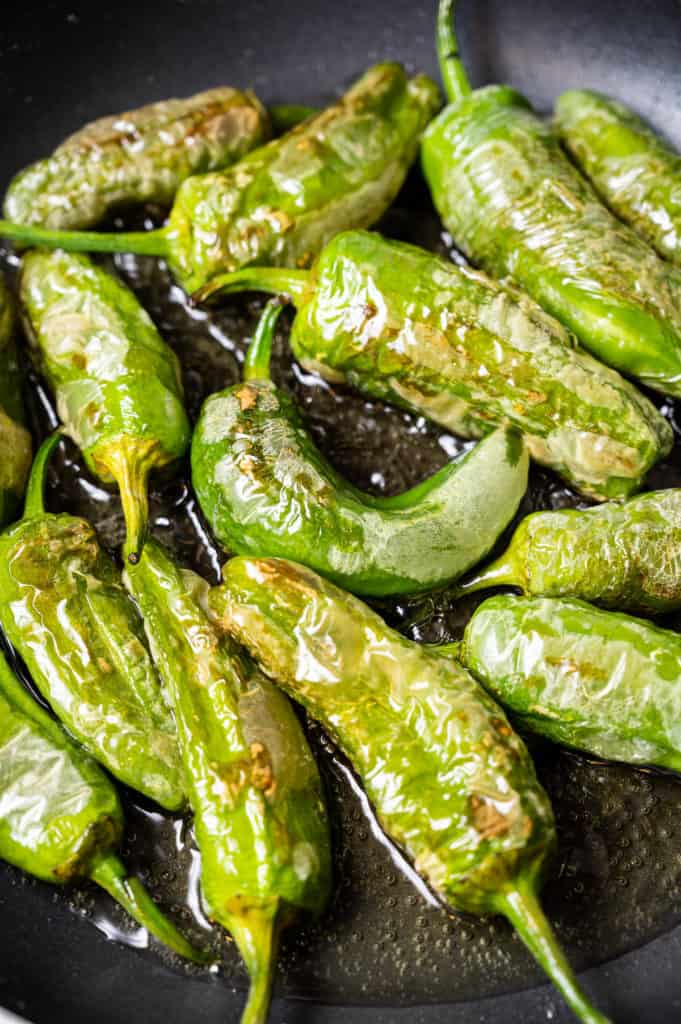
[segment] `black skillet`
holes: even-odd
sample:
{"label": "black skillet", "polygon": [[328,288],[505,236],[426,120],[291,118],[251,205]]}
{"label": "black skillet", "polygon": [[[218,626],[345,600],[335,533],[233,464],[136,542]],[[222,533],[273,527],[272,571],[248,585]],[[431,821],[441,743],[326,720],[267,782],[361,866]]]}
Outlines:
{"label": "black skillet", "polygon": [[[114,4],[12,0],[4,5],[0,39],[1,123],[0,188],[16,169],[46,152],[87,119],[170,95],[183,95],[221,82],[253,87],[265,101],[323,102],[375,60],[391,58],[436,75],[433,41],[434,0],[316,2],[168,0]],[[519,1024],[570,1019],[549,987],[531,988],[541,980],[509,933],[441,916],[389,874],[390,857],[374,843],[353,795],[341,794],[342,768],[329,770],[332,803],[342,808],[338,864],[339,897],[325,927],[330,933],[306,952],[293,942],[286,952],[283,993],[271,1011],[275,1024],[438,1024],[445,1021]],[[557,876],[549,885],[546,902],[562,933],[596,1003],[622,1024],[663,1024],[681,1019],[681,863],[675,830],[681,798],[679,784],[538,750],[540,769],[556,799],[562,840]],[[681,4],[676,0],[574,0],[568,5],[542,0],[462,0],[458,21],[464,56],[474,82],[511,81],[541,109],[549,109],[558,90],[586,83],[630,101],[681,148]],[[0,1004],[34,1022],[82,1021],[103,1024],[213,1024],[236,1021],[243,995],[223,980],[185,975],[152,953],[141,954],[107,939],[46,886],[25,883],[18,871],[0,867]],[[365,486],[391,444],[409,442],[404,452],[439,450],[436,433],[346,400],[360,418],[367,455],[356,475]],[[319,439],[352,474],[351,439],[342,438],[342,411],[323,433],[323,399],[315,398],[313,381],[309,406]],[[384,230],[410,234],[410,203],[424,204],[423,189],[414,181]],[[217,364],[209,362],[207,389],[225,384],[230,354]],[[658,473],[654,486],[679,484],[678,457]],[[252,325],[252,308],[225,321],[238,336]],[[453,965],[442,981],[421,982],[438,958]],[[540,478],[533,487],[539,501],[560,500],[560,492]],[[167,327],[181,350],[183,324]],[[367,837],[361,856],[350,832]],[[88,908],[88,893],[77,895],[76,906]],[[428,622],[448,623],[438,609]],[[425,928],[420,946],[411,933]],[[433,224],[431,211],[416,216]],[[145,816],[132,810],[133,826]],[[310,382],[297,381],[301,396]]]}

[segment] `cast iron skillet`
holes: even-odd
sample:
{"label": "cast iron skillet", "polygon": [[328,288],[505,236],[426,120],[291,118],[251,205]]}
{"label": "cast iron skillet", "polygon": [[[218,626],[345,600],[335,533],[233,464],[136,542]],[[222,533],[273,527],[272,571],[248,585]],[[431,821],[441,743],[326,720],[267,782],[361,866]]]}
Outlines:
{"label": "cast iron skillet", "polygon": [[[15,0],[6,6],[0,31],[1,189],[15,170],[47,152],[66,135],[93,117],[171,95],[184,95],[222,82],[254,88],[263,100],[322,103],[376,59],[391,58],[436,75],[433,41],[434,0],[344,0],[339,4],[317,0],[222,0],[163,0],[110,4]],[[540,109],[548,109],[559,90],[586,83],[627,100],[681,147],[681,8],[676,0],[574,0],[567,6],[548,0],[461,0],[458,22],[464,56],[474,84],[511,81]],[[17,885],[17,873],[0,870],[0,1004],[38,1023],[62,1021],[139,1024],[235,1022],[243,997],[224,985],[181,976],[158,961],[106,940],[89,923],[79,920],[48,887]],[[681,926],[609,964],[587,971],[584,981],[598,1006],[622,1024],[657,1024],[681,1017]],[[300,1001],[274,1002],[273,1024],[438,1024],[445,1021],[515,1024],[571,1019],[547,986],[482,1001],[417,1007],[332,1006]]]}

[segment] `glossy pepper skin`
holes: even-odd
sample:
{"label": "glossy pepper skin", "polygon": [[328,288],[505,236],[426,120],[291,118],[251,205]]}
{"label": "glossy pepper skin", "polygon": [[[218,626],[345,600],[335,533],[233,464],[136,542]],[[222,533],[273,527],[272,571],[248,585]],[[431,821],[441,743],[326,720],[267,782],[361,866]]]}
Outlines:
{"label": "glossy pepper skin", "polygon": [[665,262],[630,228],[620,222],[601,204],[591,187],[562,151],[559,140],[519,93],[506,86],[490,86],[471,92],[458,57],[450,55],[450,45],[456,46],[451,23],[453,0],[441,0],[439,50],[450,104],[430,125],[422,140],[422,166],[439,214],[464,254],[496,278],[509,277],[576,334],[581,343],[601,361],[661,392],[681,396],[681,270]]}
{"label": "glossy pepper skin", "polygon": [[83,518],[45,513],[41,491],[47,460],[58,437],[52,437],[41,447],[31,474],[24,518],[0,535],[0,623],[6,635],[25,662],[36,685],[70,733],[117,778],[172,811],[184,806],[184,789],[175,724],[145,642],[142,622],[122,583],[117,567],[99,546],[94,529]]}
{"label": "glossy pepper skin", "polygon": [[644,121],[623,104],[593,91],[574,89],[563,93],[556,102],[554,128],[565,147],[606,204],[617,216],[630,225],[664,257],[675,263],[681,263],[681,156],[656,135]]}
{"label": "glossy pepper skin", "polygon": [[47,246],[92,251],[128,251],[164,256],[179,283],[191,294],[218,273],[251,265],[308,266],[331,236],[347,228],[368,226],[380,218],[397,194],[416,155],[422,131],[439,106],[439,93],[433,82],[423,75],[410,78],[399,64],[385,63],[370,68],[337,103],[293,128],[290,132],[249,154],[228,170],[189,178],[178,191],[167,225],[158,231],[117,234],[59,233],[0,221],[0,236]]}
{"label": "glossy pepper skin", "polygon": [[640,495],[623,504],[610,503],[586,510],[569,509],[537,512],[524,518],[515,531],[508,548],[500,557],[458,587],[456,596],[496,586],[516,586],[529,596],[574,597],[608,608],[647,615],[662,614],[681,608],[681,489],[669,489]]}
{"label": "glossy pepper skin", "polygon": [[535,896],[556,838],[549,800],[538,782],[528,752],[507,722],[503,712],[466,671],[451,660],[402,638],[362,603],[302,566],[281,560],[236,558],[226,564],[223,585],[210,593],[209,604],[223,626],[248,649],[267,673],[318,720],[353,764],[386,832],[404,849],[431,888],[456,909],[506,915],[582,1021],[605,1022],[580,991]]}
{"label": "glossy pepper skin", "polygon": [[87,876],[103,887],[140,923],[160,940],[181,955],[199,961],[207,959],[192,947],[158,909],[137,879],[130,876],[115,852],[123,831],[123,813],[114,787],[108,778],[88,755],[72,743],[57,723],[30,697],[0,654],[0,857],[43,881],[62,884]]}
{"label": "glossy pepper skin", "polygon": [[149,202],[170,206],[180,185],[190,175],[223,169],[268,139],[270,119],[252,92],[241,92],[229,87],[219,87],[182,99],[170,99],[93,121],[66,139],[50,156],[40,160],[20,172],[10,184],[4,203],[4,216],[19,223],[55,229],[75,229],[93,226],[121,206]]}
{"label": "glossy pepper skin", "polygon": [[242,1024],[259,1024],[266,1021],[279,932],[301,909],[318,913],[325,907],[329,894],[331,873],[328,825],[318,772],[299,723],[287,699],[260,673],[248,656],[214,625],[204,607],[208,585],[193,573],[180,571],[154,541],[148,542],[138,565],[127,568],[127,584],[141,608],[153,653],[165,681],[173,705],[201,860],[201,890],[210,917],[231,931],[251,976],[251,991]]}
{"label": "glossy pepper skin", "polygon": [[337,236],[326,246],[311,272],[255,268],[217,277],[198,297],[253,288],[286,293],[298,309],[289,341],[297,359],[331,379],[343,379],[367,394],[422,413],[461,436],[480,438],[499,425],[511,425],[522,433],[531,456],[560,474],[573,486],[595,499],[621,498],[637,490],[650,466],[671,448],[672,434],[669,424],[634,386],[581,350],[572,335],[531,300],[472,269],[458,267],[417,247],[385,240],[375,233],[352,231]]}
{"label": "glossy pepper skin", "polygon": [[15,518],[20,509],[31,461],[31,437],[24,424],[24,413],[21,395],[18,364],[14,341],[15,316],[11,296],[2,276],[0,276],[0,528]]}
{"label": "glossy pepper skin", "polygon": [[681,695],[681,636],[640,619],[599,609],[574,599],[526,598],[501,594],[482,602],[468,623],[457,655],[462,662],[526,729],[544,735],[550,740],[609,759],[681,771],[681,739],[678,708]]}
{"label": "glossy pepper skin", "polygon": [[292,400],[269,380],[269,355],[276,318],[282,307],[277,301],[267,307],[249,352],[244,383],[210,396],[203,407],[192,441],[192,482],[203,512],[220,542],[231,552],[295,558],[352,591],[377,596],[427,590],[457,578],[487,554],[516,513],[527,486],[528,457],[520,435],[499,429],[461,460],[448,465],[416,487],[394,498],[374,498],[352,487],[331,466],[312,441]]}
{"label": "glossy pepper skin", "polygon": [[128,553],[137,555],[145,537],[148,513],[147,479],[150,472],[181,459],[189,444],[190,428],[184,407],[179,362],[131,291],[120,281],[82,255],[35,250],[23,258],[20,285],[22,311],[37,362],[56,395],[58,413],[68,435],[81,450],[89,469],[103,481],[118,483],[126,520]]}

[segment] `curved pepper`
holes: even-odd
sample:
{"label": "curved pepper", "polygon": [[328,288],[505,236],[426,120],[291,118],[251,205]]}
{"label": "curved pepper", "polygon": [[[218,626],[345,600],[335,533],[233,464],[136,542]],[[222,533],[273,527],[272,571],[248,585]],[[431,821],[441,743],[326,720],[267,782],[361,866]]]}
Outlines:
{"label": "curved pepper", "polygon": [[612,503],[586,510],[569,509],[538,512],[525,517],[515,531],[509,547],[499,558],[456,588],[456,596],[497,586],[517,586],[527,595],[579,598],[608,608],[644,614],[660,614],[681,608],[681,489],[670,489],[641,495],[621,505]]}
{"label": "curved pepper", "polygon": [[154,656],[165,681],[174,710],[201,860],[201,887],[208,915],[231,931],[251,976],[251,989],[242,1024],[259,1024],[266,1021],[279,932],[302,909],[319,914],[328,900],[331,875],[329,834],[319,775],[298,720],[286,698],[258,671],[252,661],[215,627],[202,606],[209,586],[193,573],[180,571],[154,541],[148,542],[138,565],[127,568],[126,581],[141,609]]}
{"label": "curved pepper", "polygon": [[393,631],[365,605],[303,567],[282,560],[237,558],[226,563],[223,586],[212,591],[208,603],[224,627],[249,650],[266,672],[317,719],[351,761],[375,807],[381,826],[406,852],[432,889],[457,909],[478,913],[500,913],[508,917],[580,1019],[595,1024],[607,1021],[583,995],[541,910],[536,892],[555,844],[554,822],[548,798],[538,782],[529,754],[497,705],[457,663],[409,641]]}
{"label": "curved pepper", "polygon": [[354,488],[335,471],[311,440],[291,399],[269,381],[269,359],[274,325],[282,306],[275,301],[265,312],[250,350],[244,382],[206,399],[192,441],[192,482],[202,509],[216,537],[232,552],[295,558],[355,592],[377,596],[428,590],[459,577],[487,554],[515,514],[527,487],[528,457],[519,435],[503,430],[495,432],[461,460],[450,464],[411,490],[392,498],[374,498]]}
{"label": "curved pepper", "polygon": [[229,165],[269,138],[269,117],[253,93],[220,86],[184,99],[170,99],[96,120],[66,139],[52,154],[21,171],[11,182],[4,203],[4,216],[19,223],[55,229],[76,229],[92,226],[124,204],[151,202],[170,206],[181,183],[192,174],[214,171]]}
{"label": "curved pepper", "polygon": [[148,512],[147,478],[151,470],[179,460],[189,445],[190,429],[183,402],[179,363],[132,292],[117,279],[82,256],[61,252],[31,251],[23,259],[20,283],[22,311],[39,366],[56,394],[58,412],[66,432],[81,450],[89,469],[104,481],[118,483],[126,521],[128,557],[137,556],[146,535]]}
{"label": "curved pepper", "polygon": [[497,425],[509,424],[523,433],[531,457],[561,474],[569,483],[595,499],[623,497],[637,490],[650,466],[671,448],[672,432],[668,423],[634,386],[578,348],[573,336],[529,299],[471,269],[456,266],[414,246],[388,241],[371,232],[346,232],[329,242],[311,271],[253,268],[219,276],[199,294],[199,299],[226,292],[253,289],[286,293],[298,310],[289,342],[297,359],[331,379],[344,379],[365,393],[421,413],[462,436],[482,437]]}
{"label": "curved pepper", "polygon": [[636,764],[648,764],[681,772],[681,636],[640,619],[595,608],[579,600],[519,597],[501,594],[482,603],[469,621],[457,654],[462,662],[525,728],[560,743],[601,757]]}
{"label": "curved pepper", "polygon": [[0,535],[0,623],[6,635],[25,662],[37,687],[71,734],[116,777],[172,811],[184,806],[184,789],[174,721],[165,701],[158,677],[145,644],[142,623],[123,586],[117,568],[99,546],[94,529],[83,518],[45,513],[42,495],[43,481],[50,454],[59,439],[57,434],[44,443],[36,458],[29,483],[24,519]]}
{"label": "curved pepper", "polygon": [[105,889],[138,922],[161,941],[181,955],[202,963],[207,958],[192,947],[159,910],[137,878],[130,876],[114,851],[120,841],[124,825],[122,809],[114,787],[107,777],[88,756],[71,742],[61,728],[29,695],[16,678],[0,651],[0,858],[45,881],[61,884],[83,877],[89,877]]}
{"label": "curved pepper", "polygon": [[524,290],[575,333],[583,345],[604,362],[664,393],[681,396],[681,270],[663,261],[638,235],[613,217],[565,155],[556,136],[516,91],[504,86],[489,86],[472,92],[457,54],[452,22],[453,0],[441,0],[438,43],[441,67],[450,104],[429,126],[422,143],[422,165],[437,209],[459,248],[494,277],[511,276]]}
{"label": "curved pepper", "polygon": [[557,99],[553,127],[575,161],[594,186],[599,195],[618,217],[629,224],[663,256],[677,263],[681,263],[681,156],[662,141],[635,113],[616,101],[592,91],[575,89],[565,92]]}
{"label": "curved pepper", "polygon": [[24,425],[24,414],[19,377],[19,371],[13,337],[15,322],[13,302],[3,279],[0,275],[0,528],[15,518],[20,509],[31,461],[32,446],[30,434]]}
{"label": "curved pepper", "polygon": [[307,266],[331,237],[345,228],[367,226],[378,220],[396,196],[417,153],[420,134],[439,106],[439,94],[433,82],[422,74],[410,79],[400,65],[387,63],[370,68],[337,103],[245,157],[229,170],[191,177],[179,189],[167,226],[156,231],[113,234],[55,232],[0,220],[0,236],[43,246],[85,251],[124,251],[165,257],[175,277],[189,293],[198,289],[217,273],[255,264]]}

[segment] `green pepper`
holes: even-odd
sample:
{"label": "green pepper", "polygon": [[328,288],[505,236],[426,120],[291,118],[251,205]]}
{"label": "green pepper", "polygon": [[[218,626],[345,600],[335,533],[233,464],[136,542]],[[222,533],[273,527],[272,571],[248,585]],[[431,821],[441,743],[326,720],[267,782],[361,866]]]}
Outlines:
{"label": "green pepper", "polygon": [[57,434],[44,443],[37,455],[29,481],[24,518],[0,535],[0,623],[7,637],[24,660],[37,687],[71,734],[119,779],[172,811],[184,806],[184,786],[174,721],[144,640],[143,625],[112,560],[100,549],[94,529],[85,520],[64,514],[45,513],[42,492],[48,458],[59,438]]}
{"label": "green pepper", "polygon": [[72,743],[56,722],[34,701],[14,675],[0,651],[0,858],[47,882],[62,884],[87,876],[104,888],[138,922],[161,941],[181,955],[200,962],[207,958],[194,949],[157,908],[137,878],[131,877],[115,853],[123,831],[123,813],[115,788],[107,777],[90,757]]}
{"label": "green pepper", "polygon": [[517,528],[506,551],[488,566],[456,588],[456,596],[497,586],[516,586],[530,596],[575,597],[609,608],[644,614],[660,614],[681,608],[681,489],[669,489],[641,495],[621,505],[612,503],[585,510],[568,509],[536,512],[524,518]]}
{"label": "green pepper", "polygon": [[343,379],[370,395],[422,413],[461,436],[480,437],[499,424],[509,424],[523,433],[531,457],[561,474],[572,486],[597,499],[625,497],[638,488],[651,465],[670,450],[673,435],[669,424],[634,386],[581,350],[567,330],[527,298],[473,270],[458,267],[416,247],[382,239],[378,234],[346,231],[329,242],[311,271],[258,267],[218,276],[198,297],[252,288],[286,293],[298,309],[289,342],[297,359],[331,379]]}
{"label": "green pepper", "polygon": [[576,163],[591,182],[601,198],[616,215],[629,224],[663,256],[677,263],[681,263],[681,157],[653,132],[643,120],[621,103],[592,91],[574,89],[561,94],[556,104],[554,128]]}
{"label": "green pepper", "polygon": [[19,223],[55,229],[74,229],[92,226],[124,204],[151,202],[169,206],[182,182],[190,175],[225,168],[268,139],[270,120],[254,94],[220,86],[184,99],[171,99],[96,120],[69,137],[49,156],[22,170],[10,184],[4,203],[4,216]]}
{"label": "green pepper", "polygon": [[458,56],[452,21],[453,0],[440,0],[438,49],[449,105],[430,125],[422,140],[422,164],[437,210],[463,253],[495,277],[509,277],[576,334],[583,345],[604,362],[664,393],[681,396],[681,269],[666,263],[631,229],[617,220],[605,207],[562,150],[558,139],[518,92],[506,86],[489,86],[472,92]]}
{"label": "green pepper", "polygon": [[117,279],[82,256],[61,252],[30,251],[23,259],[20,283],[20,295],[25,322],[39,365],[56,395],[58,412],[66,432],[80,448],[89,469],[105,482],[117,481],[126,519],[128,556],[136,557],[145,538],[148,514],[147,480],[150,471],[180,459],[189,445],[190,429],[183,403],[179,363],[132,292]]}
{"label": "green pepper", "polygon": [[641,619],[595,608],[579,600],[497,595],[480,605],[467,625],[457,657],[513,715],[524,729],[544,735],[553,741],[609,759],[681,771],[681,738],[678,709],[681,690],[681,636]]}
{"label": "green pepper", "polygon": [[124,251],[165,257],[175,277],[188,292],[195,291],[219,272],[262,263],[292,266],[307,266],[331,237],[345,228],[368,226],[380,218],[395,197],[417,152],[420,134],[440,103],[435,84],[423,74],[410,79],[400,65],[387,63],[370,68],[336,104],[292,129],[289,133],[252,152],[229,170],[191,177],[179,189],[167,226],[156,231],[113,234],[55,232],[0,220],[0,236],[38,245],[90,251]]}
{"label": "green pepper", "polygon": [[463,459],[450,464],[409,491],[391,498],[376,498],[355,489],[336,472],[313,443],[292,400],[269,380],[269,360],[273,331],[281,306],[276,300],[267,307],[250,350],[243,383],[208,397],[203,407],[192,441],[192,482],[202,510],[218,540],[231,552],[288,557],[307,564],[354,592],[378,596],[427,590],[457,578],[487,555],[516,512],[527,487],[528,457],[519,434],[503,430],[495,431]]}
{"label": "green pepper", "polygon": [[279,931],[302,909],[318,914],[327,903],[331,877],[329,831],[318,772],[300,725],[287,699],[258,671],[252,661],[212,623],[204,607],[208,585],[194,573],[179,571],[160,547],[150,540],[137,566],[127,568],[127,584],[141,608],[153,653],[168,688],[175,714],[201,861],[201,889],[209,916],[231,932],[251,974],[251,990],[242,1023],[257,1024],[266,1020]]}
{"label": "green pepper", "polygon": [[3,279],[0,275],[0,504],[0,528],[15,518],[20,509],[31,461],[31,437],[24,424],[24,411],[22,402],[16,350],[14,344],[14,332],[15,320],[13,302]]}
{"label": "green pepper", "polygon": [[445,658],[398,635],[364,604],[301,566],[281,560],[236,557],[225,565],[224,584],[210,593],[209,604],[222,626],[247,648],[267,673],[318,720],[353,764],[387,834],[404,849],[418,871],[437,894],[457,909],[475,913],[505,914],[576,1013],[584,1022],[606,1022],[583,995],[543,914],[536,894],[555,844],[554,820],[548,798],[537,780],[529,754],[500,709],[470,675],[451,658]]}

